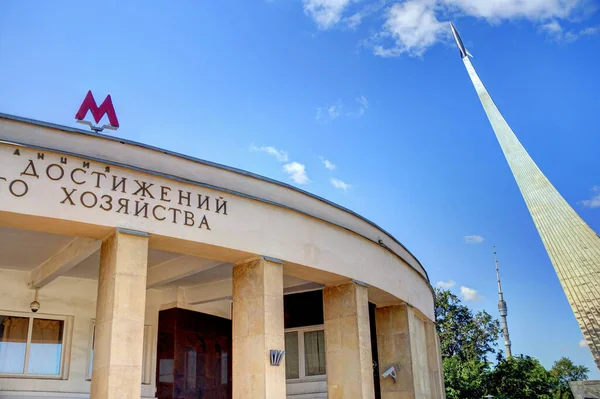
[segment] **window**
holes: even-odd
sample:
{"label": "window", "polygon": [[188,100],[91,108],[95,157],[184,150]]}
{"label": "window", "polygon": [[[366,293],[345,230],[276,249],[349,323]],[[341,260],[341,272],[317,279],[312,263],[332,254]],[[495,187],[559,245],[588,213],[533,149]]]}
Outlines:
{"label": "window", "polygon": [[321,377],[326,374],[325,357],[325,350],[324,331],[322,326],[312,326],[303,328],[293,329],[286,330],[285,337],[286,363],[286,379],[291,380]]}
{"label": "window", "polygon": [[[150,373],[152,357],[152,330],[150,325],[144,325],[143,342],[143,349],[142,372],[142,384],[151,384],[151,371]],[[96,323],[94,319],[91,319],[90,334],[88,353],[88,366],[86,374],[86,380],[91,381],[92,376],[95,340]]]}
{"label": "window", "polygon": [[71,330],[72,317],[19,313],[0,311],[0,376],[10,376],[63,379],[66,374],[65,360],[67,352],[66,332]]}

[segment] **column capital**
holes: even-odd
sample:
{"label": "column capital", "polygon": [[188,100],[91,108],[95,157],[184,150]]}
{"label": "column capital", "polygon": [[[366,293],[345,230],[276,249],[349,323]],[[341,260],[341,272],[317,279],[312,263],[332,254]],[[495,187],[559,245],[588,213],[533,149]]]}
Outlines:
{"label": "column capital", "polygon": [[240,261],[235,263],[235,265],[241,265],[254,262],[260,260],[262,260],[277,264],[283,265],[285,264],[283,260],[276,258],[264,255],[257,255],[259,256],[254,256]]}
{"label": "column capital", "polygon": [[123,234],[125,234],[143,237],[148,237],[150,236],[149,233],[123,228],[116,228],[115,231],[116,232]]}

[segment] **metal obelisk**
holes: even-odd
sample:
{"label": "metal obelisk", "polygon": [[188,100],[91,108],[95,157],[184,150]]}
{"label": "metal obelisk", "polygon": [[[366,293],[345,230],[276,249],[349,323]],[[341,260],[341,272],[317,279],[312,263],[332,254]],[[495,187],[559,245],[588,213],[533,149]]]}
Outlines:
{"label": "metal obelisk", "polygon": [[455,28],[451,25],[462,59],[510,167],[552,263],[598,368],[600,369],[600,238],[581,218],[557,191],[531,158],[501,114],[481,81],[469,59],[469,54]]}
{"label": "metal obelisk", "polygon": [[494,245],[494,259],[496,270],[498,290],[499,299],[498,304],[498,308],[501,319],[502,326],[506,353],[507,358],[512,357],[510,336],[509,335],[507,319],[507,306],[503,296],[499,271],[499,268],[496,253],[496,249]]}

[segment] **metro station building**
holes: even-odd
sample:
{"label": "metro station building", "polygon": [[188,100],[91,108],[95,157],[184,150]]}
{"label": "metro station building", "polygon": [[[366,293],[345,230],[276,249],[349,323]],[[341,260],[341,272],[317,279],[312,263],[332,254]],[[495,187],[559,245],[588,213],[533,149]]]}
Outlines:
{"label": "metro station building", "polygon": [[137,399],[224,398],[251,399],[445,398],[440,353],[434,322],[434,295],[426,271],[407,248],[380,227],[353,212],[291,186],[247,172],[128,141],[112,136],[0,114],[0,399],[84,398]]}

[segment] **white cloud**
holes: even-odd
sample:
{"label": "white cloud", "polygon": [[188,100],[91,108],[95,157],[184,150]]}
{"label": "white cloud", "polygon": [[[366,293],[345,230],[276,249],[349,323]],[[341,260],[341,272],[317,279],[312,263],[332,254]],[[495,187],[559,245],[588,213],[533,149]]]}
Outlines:
{"label": "white cloud", "polygon": [[579,202],[585,207],[592,208],[599,208],[600,206],[600,186],[595,186],[592,190],[594,193],[591,199],[587,200],[583,200]]}
{"label": "white cloud", "polygon": [[483,297],[479,295],[478,294],[477,290],[465,286],[461,286],[460,288],[460,292],[462,296],[465,301],[478,301],[483,299]]}
{"label": "white cloud", "polygon": [[587,348],[588,346],[588,345],[585,339],[581,339],[579,343],[579,347],[583,348]]}
{"label": "white cloud", "polygon": [[338,101],[338,102],[327,107],[327,111],[331,119],[335,119],[340,116],[340,112],[343,107],[341,101]]}
{"label": "white cloud", "polygon": [[369,103],[365,96],[363,95],[362,95],[355,100],[365,109],[369,107]]}
{"label": "white cloud", "polygon": [[485,240],[484,237],[477,235],[472,235],[468,236],[464,236],[464,242],[468,244],[480,244]]}
{"label": "white cloud", "polygon": [[[539,30],[557,41],[570,42],[584,36],[600,33],[600,26],[594,26],[565,30],[558,21],[567,21],[571,23],[579,23],[594,11],[593,0],[407,0],[403,1],[381,0],[302,0],[304,12],[314,20],[320,29],[330,29],[340,23],[354,30],[373,14],[373,20],[384,18],[385,21],[377,33],[367,41],[375,54],[384,57],[394,57],[402,55],[421,56],[432,46],[440,42],[452,43],[447,21],[470,17],[483,20],[491,24],[514,20],[526,20],[539,27]],[[354,6],[360,3],[361,7]]]}
{"label": "white cloud", "polygon": [[348,108],[340,98],[334,103],[321,107],[317,108],[316,117],[316,121],[326,122],[334,120],[343,115],[350,117],[357,117],[362,116],[369,107],[369,103],[367,99],[364,95],[355,98],[355,101],[359,107],[346,112],[344,111]]}
{"label": "white cloud", "polygon": [[389,57],[398,56],[405,53],[412,56],[420,56],[430,47],[439,41],[443,36],[448,34],[448,26],[438,20],[434,9],[435,5],[435,1],[423,0],[410,0],[403,3],[395,3],[387,12],[386,19],[381,32],[379,38],[389,38],[393,40],[393,45],[387,47],[380,44],[374,46],[374,54],[384,57]]}
{"label": "white cloud", "polygon": [[367,99],[363,94],[355,99],[358,104],[359,104],[359,108],[357,112],[353,113],[350,113],[349,116],[362,116],[369,107],[369,103]]}
{"label": "white cloud", "polygon": [[472,0],[441,0],[440,3],[456,8],[466,15],[496,21],[508,19],[528,19],[534,21],[556,17],[561,18],[567,18],[577,6],[584,3],[584,0],[496,0],[492,1]]}
{"label": "white cloud", "polygon": [[344,105],[342,101],[338,99],[336,102],[326,106],[317,108],[316,118],[318,121],[327,122],[328,120],[332,120],[336,119],[341,115]]}
{"label": "white cloud", "polygon": [[552,20],[548,22],[543,24],[539,27],[539,31],[546,34],[548,38],[554,41],[559,42],[572,42],[584,36],[593,35],[600,32],[600,25],[586,28],[578,31],[576,30],[565,30],[557,20]]}
{"label": "white cloud", "polygon": [[288,160],[288,156],[287,152],[279,150],[276,148],[272,146],[265,146],[259,147],[252,145],[250,147],[250,151],[257,152],[264,152],[275,157],[279,162],[287,162]]}
{"label": "white cloud", "polygon": [[336,178],[332,178],[331,177],[330,182],[334,188],[346,191],[351,188],[352,188],[352,185],[344,182]]}
{"label": "white cloud", "polygon": [[317,25],[321,29],[328,29],[332,27],[340,21],[345,10],[351,0],[303,0],[304,12],[313,18]]}
{"label": "white cloud", "polygon": [[362,23],[363,19],[379,11],[388,4],[390,0],[376,0],[371,3],[366,4],[363,8],[351,15],[343,18],[342,22],[346,24],[350,29],[355,29]]}
{"label": "white cloud", "polygon": [[337,166],[327,159],[323,158],[325,157],[320,156],[319,158],[327,170],[334,170],[338,167]]}
{"label": "white cloud", "polygon": [[305,169],[305,165],[297,162],[291,162],[283,166],[283,169],[295,183],[300,184],[306,184],[310,182]]}
{"label": "white cloud", "polygon": [[434,285],[439,288],[448,289],[454,287],[456,284],[456,282],[452,280],[448,280],[450,281],[439,281]]}
{"label": "white cloud", "polygon": [[358,12],[344,19],[350,29],[356,29],[360,24],[362,22],[363,16],[360,12]]}

